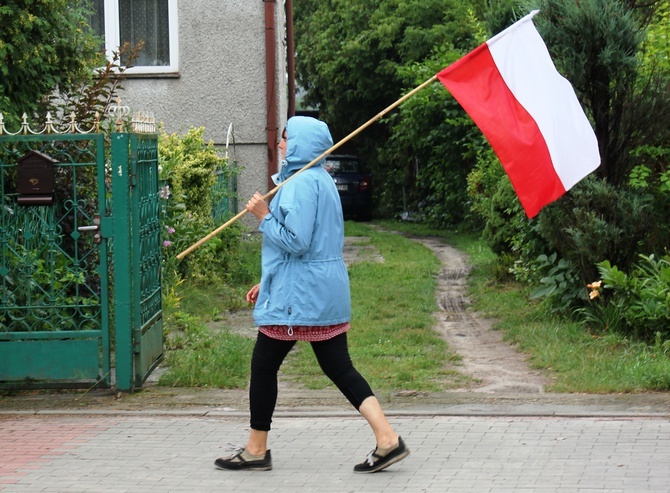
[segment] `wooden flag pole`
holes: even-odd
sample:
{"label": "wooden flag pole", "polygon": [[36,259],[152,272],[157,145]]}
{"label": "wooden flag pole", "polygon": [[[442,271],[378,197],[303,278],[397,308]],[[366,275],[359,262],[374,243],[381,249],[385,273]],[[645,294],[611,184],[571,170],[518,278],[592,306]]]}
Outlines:
{"label": "wooden flag pole", "polygon": [[[310,168],[329,154],[343,145],[375,122],[419,91],[429,85],[437,79],[437,75],[435,75],[406,94],[338,142],[313,160],[287,179],[265,194],[262,198],[266,199],[272,196],[283,186],[296,176],[301,173]],[[208,234],[181,252],[176,257],[180,260],[204,243],[218,234],[244,216],[248,211],[244,208],[243,210],[213,231]]]}

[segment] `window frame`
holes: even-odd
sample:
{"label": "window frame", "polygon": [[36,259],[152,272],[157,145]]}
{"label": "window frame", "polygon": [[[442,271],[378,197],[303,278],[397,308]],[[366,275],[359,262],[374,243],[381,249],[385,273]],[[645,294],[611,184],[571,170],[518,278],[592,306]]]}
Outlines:
{"label": "window frame", "polygon": [[[154,66],[134,66],[125,70],[126,76],[141,75],[178,75],[179,71],[179,50],[178,27],[178,15],[177,0],[168,0],[169,55],[170,61],[170,65]],[[120,25],[119,12],[120,8],[118,0],[104,0],[105,53],[108,60],[113,60],[113,51],[118,51],[120,44]]]}

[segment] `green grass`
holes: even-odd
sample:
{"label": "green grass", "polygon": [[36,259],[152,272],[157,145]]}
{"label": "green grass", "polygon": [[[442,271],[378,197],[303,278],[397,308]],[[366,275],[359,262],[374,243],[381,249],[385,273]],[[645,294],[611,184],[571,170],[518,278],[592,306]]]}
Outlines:
{"label": "green grass", "polygon": [[616,333],[593,334],[582,324],[553,315],[540,303],[530,301],[528,289],[515,283],[495,283],[493,273],[496,269],[496,257],[478,240],[469,243],[465,249],[473,266],[469,285],[473,309],[498,321],[494,327],[502,331],[506,340],[518,345],[518,349],[528,354],[530,362],[534,367],[545,370],[552,383],[545,389],[550,392],[612,393],[670,390],[670,355],[663,351],[661,344],[651,346]]}
{"label": "green grass", "polygon": [[[432,329],[435,306],[435,276],[440,266],[437,258],[426,248],[402,236],[379,231],[367,224],[346,222],[346,235],[368,237],[384,258],[384,263],[364,262],[350,266],[352,298],[352,328],[348,335],[353,362],[375,390],[381,392],[405,389],[424,391],[443,390],[462,385],[468,380],[457,372],[459,359]],[[650,346],[614,333],[593,334],[580,324],[554,316],[540,304],[529,300],[528,290],[515,283],[495,281],[500,270],[497,258],[476,235],[432,230],[421,225],[381,222],[380,227],[402,231],[409,235],[443,237],[450,244],[467,253],[473,268],[469,281],[472,309],[496,320],[495,328],[527,355],[532,366],[545,371],[551,382],[547,392],[609,393],[670,390],[670,356],[661,341]],[[229,310],[244,307],[243,297],[250,284],[246,280],[238,286],[175,287],[167,314],[172,347],[168,354],[169,371],[159,381],[164,385],[203,386],[239,388],[247,385],[252,340],[229,332],[213,333],[203,325]],[[309,388],[324,388],[333,385],[322,375],[308,344],[299,343],[282,368],[283,375]],[[256,265],[259,254],[246,252],[245,262]]]}
{"label": "green grass", "polygon": [[[440,267],[438,260],[430,250],[399,235],[380,232],[364,224],[346,222],[347,236],[363,236],[371,238],[362,242],[374,245],[385,259],[383,263],[362,261],[350,267],[352,299],[352,328],[349,334],[350,351],[354,363],[376,391],[407,390],[429,391],[459,386],[468,379],[453,369],[459,357],[450,353],[446,344],[432,329],[435,306],[435,276]],[[160,385],[193,386],[209,386],[225,388],[245,387],[248,379],[249,362],[253,341],[230,332],[214,333],[204,326],[227,311],[240,309],[239,300],[243,300],[249,285],[232,288],[224,285],[200,287],[183,284],[174,288],[167,316],[170,349],[166,363],[169,369],[160,379]],[[321,372],[309,345],[300,341],[282,368],[283,375],[309,388],[325,388],[333,385]]]}
{"label": "green grass", "polygon": [[249,374],[250,357],[254,340],[226,332],[217,334],[212,334],[204,330],[198,334],[191,337],[187,346],[178,351],[172,352],[168,359],[169,371],[162,375],[159,382],[166,386],[193,387],[237,388],[244,388],[248,382]]}
{"label": "green grass", "polygon": [[582,324],[553,315],[540,303],[530,301],[528,288],[512,282],[501,283],[496,281],[500,270],[497,257],[476,235],[432,230],[422,225],[388,223],[383,225],[388,228],[422,236],[441,236],[449,243],[467,253],[473,268],[469,280],[470,297],[473,309],[495,320],[495,328],[503,333],[505,339],[527,354],[532,365],[545,371],[551,382],[546,390],[550,392],[615,393],[657,391],[670,390],[670,355],[660,340],[651,346],[615,333],[593,334]]}
{"label": "green grass", "polygon": [[227,388],[243,388],[248,384],[250,361],[254,340],[226,331],[214,331],[207,328],[206,323],[219,320],[226,312],[249,308],[244,296],[252,283],[249,278],[260,279],[260,242],[253,240],[244,243],[238,254],[237,269],[239,273],[237,282],[233,284],[221,282],[204,286],[194,285],[184,282],[174,283],[164,289],[163,302],[167,353],[165,365],[169,368],[159,379],[159,385]]}
{"label": "green grass", "polygon": [[476,236],[460,233],[435,231],[420,225],[405,224],[398,226],[388,222],[387,227],[418,235],[443,237],[449,243],[467,253],[473,268],[469,280],[470,296],[472,309],[495,320],[495,328],[503,333],[504,338],[529,356],[530,363],[536,368],[543,369],[551,382],[546,391],[551,392],[612,393],[658,391],[670,391],[670,356],[660,340],[652,346],[617,333],[593,334],[582,324],[554,315],[541,304],[530,300],[528,288],[513,282],[497,283],[500,271],[496,255]]}

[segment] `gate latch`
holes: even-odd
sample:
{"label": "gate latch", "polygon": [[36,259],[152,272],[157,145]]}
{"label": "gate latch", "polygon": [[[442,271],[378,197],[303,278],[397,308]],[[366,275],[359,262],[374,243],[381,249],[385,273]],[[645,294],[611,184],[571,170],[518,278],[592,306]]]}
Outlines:
{"label": "gate latch", "polygon": [[81,232],[95,232],[94,237],[94,243],[99,244],[101,243],[100,226],[101,219],[100,215],[94,215],[93,218],[93,224],[85,226],[80,226],[76,229]]}

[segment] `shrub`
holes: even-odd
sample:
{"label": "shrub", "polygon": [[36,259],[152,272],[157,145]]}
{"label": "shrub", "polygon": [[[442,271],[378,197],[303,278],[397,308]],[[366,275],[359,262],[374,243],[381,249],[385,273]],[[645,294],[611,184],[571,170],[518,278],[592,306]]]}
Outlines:
{"label": "shrub", "polygon": [[556,252],[548,256],[543,254],[538,257],[534,263],[534,271],[544,273],[540,280],[539,285],[531,294],[531,299],[545,298],[548,304],[553,312],[563,311],[570,306],[577,300],[583,300],[586,296],[585,290],[576,273],[573,265],[564,259],[558,258]]}
{"label": "shrub", "polygon": [[470,193],[477,195],[478,213],[485,217],[484,238],[494,252],[501,256],[513,255],[516,260],[512,269],[517,280],[534,284],[540,279],[539,285],[532,294],[533,298],[546,298],[554,311],[581,303],[585,295],[584,285],[597,276],[596,264],[606,259],[626,269],[630,268],[640,252],[659,244],[658,239],[665,236],[656,234],[665,222],[659,216],[660,210],[651,205],[655,203],[651,194],[642,194],[616,187],[592,176],[585,179],[559,200],[544,209],[536,220],[527,220],[509,181],[504,175],[495,184],[490,178],[496,171],[488,171],[484,163],[469,178]]}
{"label": "shrub", "polygon": [[207,216],[211,214],[212,204],[211,189],[216,182],[215,172],[226,168],[228,163],[226,159],[219,156],[212,143],[207,144],[204,140],[204,127],[199,128],[192,128],[184,135],[161,133],[159,142],[160,152],[161,179],[167,183],[171,195],[184,205],[185,209],[197,216]]}
{"label": "shrub", "polygon": [[654,221],[655,227],[649,238],[649,251],[660,251],[670,243],[670,223],[664,219],[670,214],[670,170],[668,170],[668,164],[670,160],[670,146],[640,146],[632,152],[637,164],[632,170],[629,176],[628,184],[631,188],[639,193],[649,195],[653,201],[653,210],[656,220]]}
{"label": "shrub", "polygon": [[525,216],[510,182],[506,175],[499,178],[493,189],[493,193],[488,201],[488,207],[486,223],[483,233],[483,238],[496,254],[508,253],[513,251],[516,237],[526,228],[527,220]]}
{"label": "shrub", "polygon": [[495,155],[491,147],[489,146],[483,148],[477,153],[475,165],[468,175],[467,180],[467,192],[470,205],[471,222],[474,224],[480,224],[485,225],[489,218],[492,208],[492,198],[499,186],[499,183],[504,179],[509,183],[505,173],[504,169]]}
{"label": "shrub", "polygon": [[[499,259],[496,277],[501,280],[511,275],[519,282],[532,283],[540,276],[548,275],[544,266],[537,262],[537,256],[548,250],[546,243],[539,235],[537,229],[537,220],[528,220],[510,182],[499,162],[492,158],[487,161],[481,160],[477,167],[468,177],[468,191],[473,203],[473,211],[477,215],[472,221],[482,220],[484,224],[482,237]],[[502,270],[506,270],[505,276]]]}
{"label": "shrub", "polygon": [[[637,255],[650,244],[648,240],[655,227],[654,215],[650,197],[641,195],[612,186],[601,180],[589,177],[577,185],[564,197],[542,211],[537,222],[528,224],[527,229],[536,233],[540,237],[536,244],[553,254],[541,254],[531,261],[528,256],[521,256],[515,267],[517,272],[527,272],[523,280],[532,282],[539,277],[539,286],[533,291],[532,298],[544,298],[553,311],[563,310],[569,307],[579,307],[586,299],[585,285],[597,276],[597,264],[607,259],[627,268],[631,267]],[[616,310],[608,308],[597,316],[609,321],[600,325],[611,327],[616,318]]]}
{"label": "shrub", "polygon": [[[586,321],[593,323],[601,330],[610,328],[627,331],[638,337],[651,341],[658,337],[670,338],[670,255],[659,259],[652,255],[646,256],[640,255],[640,262],[636,263],[628,274],[608,261],[599,262],[598,269],[601,280],[590,284],[591,294],[591,304],[580,311]],[[603,323],[610,312],[620,315],[620,323],[608,326]]]}
{"label": "shrub", "polygon": [[[228,161],[218,155],[212,143],[204,143],[204,128],[192,128],[184,135],[161,133],[159,141],[160,174],[162,181],[161,195],[163,199],[164,229],[164,278],[173,280],[182,278],[201,283],[225,280],[230,266],[235,263],[235,257],[239,247],[240,226],[235,224],[204,244],[180,261],[176,260],[176,255],[218,227],[212,216],[213,198],[213,189],[218,173],[230,178],[236,172],[229,165]],[[232,191],[228,197],[217,197],[217,199],[235,199]]]}
{"label": "shrub", "polygon": [[638,254],[647,248],[647,239],[655,226],[654,212],[649,198],[611,185],[604,181],[591,176],[579,183],[561,199],[543,210],[539,217],[538,231],[549,247],[549,251],[553,251],[574,265],[583,285],[597,276],[596,263],[607,260],[626,269],[631,267]]}

